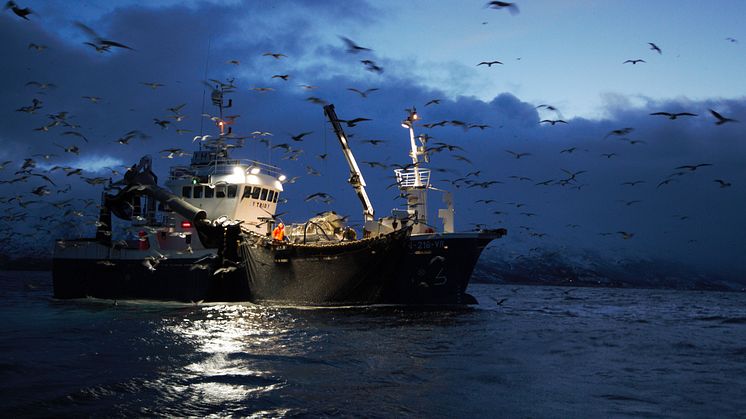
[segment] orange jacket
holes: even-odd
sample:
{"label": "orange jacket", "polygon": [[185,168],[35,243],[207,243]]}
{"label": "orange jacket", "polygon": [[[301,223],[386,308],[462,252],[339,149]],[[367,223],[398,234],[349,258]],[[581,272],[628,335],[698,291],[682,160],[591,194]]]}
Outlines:
{"label": "orange jacket", "polygon": [[280,241],[284,241],[284,226],[282,223],[275,227],[275,228],[272,233],[273,239]]}

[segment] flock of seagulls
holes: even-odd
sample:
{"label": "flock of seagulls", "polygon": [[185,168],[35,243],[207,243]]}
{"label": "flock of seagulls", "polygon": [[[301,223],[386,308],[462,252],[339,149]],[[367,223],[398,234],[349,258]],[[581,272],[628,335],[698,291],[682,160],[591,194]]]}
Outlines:
{"label": "flock of seagulls", "polygon": [[[84,235],[86,229],[96,225],[97,203],[92,199],[62,198],[72,190],[70,180],[78,178],[87,184],[97,186],[107,183],[111,177],[121,175],[125,167],[107,168],[107,176],[95,176],[78,167],[56,165],[49,168],[48,162],[65,155],[79,156],[90,143],[101,141],[90,137],[67,111],[46,114],[44,125],[32,129],[46,135],[57,134],[66,141],[62,144],[52,143],[55,152],[30,156],[18,162],[8,160],[0,163],[0,184],[15,184],[17,195],[0,198],[4,214],[0,219],[0,237],[13,235],[15,223],[23,222],[42,235],[56,235],[49,221],[56,219],[60,228],[73,234]],[[433,172],[450,177],[438,180],[458,189],[477,191],[480,198],[474,203],[487,207],[498,224],[513,212],[522,219],[541,219],[541,211],[523,202],[499,202],[500,193],[491,190],[509,181],[542,188],[557,187],[578,190],[586,188],[589,171],[563,168],[551,179],[512,174],[505,179],[485,178],[481,170],[474,170],[471,153],[477,152],[440,139],[440,129],[455,128],[464,133],[471,131],[490,133],[498,129],[480,121],[468,121],[449,118],[418,124],[417,129],[423,132],[417,138],[429,157],[442,156],[452,163],[445,168],[432,168]],[[325,161],[329,153],[307,154],[304,145],[318,143],[315,131],[307,129],[281,135],[265,131],[256,131],[242,137],[232,135],[230,147],[242,147],[246,141],[253,141],[282,154],[281,159],[290,162],[296,161],[305,166],[305,175],[288,178],[285,183],[294,183],[304,176],[321,176],[323,172],[313,166],[319,161]],[[634,190],[647,187],[664,188],[691,176],[713,169],[714,163],[697,162],[679,165],[665,178],[621,180],[619,185]],[[375,61],[374,50],[343,36],[338,36],[345,50],[364,71],[379,75],[384,73],[384,67]],[[186,119],[184,103],[166,107],[161,114],[152,116],[153,128],[160,131],[175,130],[178,135],[192,132],[181,125]],[[87,38],[85,44],[98,53],[111,53],[116,50],[135,54],[135,49],[121,42],[106,38],[80,21],[74,24]],[[537,115],[551,113],[551,117],[539,118],[537,124],[547,129],[559,129],[574,122],[563,118],[557,107],[549,104],[536,105]],[[270,76],[266,86],[243,87],[258,94],[268,94],[293,79],[293,74],[282,71]],[[629,138],[635,133],[635,127],[622,127],[608,132],[600,141],[623,141],[633,145],[646,143],[642,140]],[[108,141],[116,147],[147,141],[152,136],[140,130],[131,130]],[[42,94],[20,105],[15,111],[27,115],[40,115],[45,108]],[[304,196],[303,201],[317,205],[332,205],[336,200],[329,192],[318,191]],[[345,87],[349,94],[364,100],[382,94],[379,87]],[[501,158],[530,163],[538,152],[506,149]],[[385,161],[363,160],[363,164],[373,170],[408,169],[412,164],[398,164]],[[697,113],[666,111],[649,113],[674,121],[701,117]],[[357,144],[373,147],[386,146],[394,141],[375,138],[357,139],[353,129],[348,136]],[[188,156],[190,151],[177,147],[166,147],[158,152],[163,159],[173,159]],[[32,80],[25,83],[25,87],[41,92],[52,92],[57,86],[53,82]],[[513,2],[491,1],[484,7],[516,14],[520,11]],[[240,87],[231,79],[223,81],[213,79],[204,83],[211,89],[220,86],[223,90],[236,91]],[[615,228],[598,234],[628,240],[638,237],[636,232]],[[10,1],[5,6],[21,19],[28,20],[33,12]],[[267,62],[286,63],[289,57],[283,52],[267,51],[261,54]],[[370,118],[360,116],[338,121],[348,128],[355,128],[370,122]],[[731,124],[739,121],[708,108],[715,125]],[[167,86],[163,81],[139,81],[142,90],[157,92]],[[523,224],[520,229],[533,239],[540,240],[549,234]],[[712,179],[713,187],[724,189],[734,187],[731,181],[718,177]],[[417,105],[430,109],[442,106],[444,99],[432,98]],[[53,213],[36,218],[29,216],[29,208],[51,209]],[[217,135],[189,135],[195,142],[216,141]],[[640,199],[619,200],[622,207],[637,207],[645,202]],[[580,153],[580,145],[561,149],[558,154],[570,156]],[[500,60],[484,60],[475,65],[483,68],[504,65]],[[99,107],[103,99],[98,96],[87,95],[79,98]],[[304,99],[311,104],[324,105],[329,102],[317,96],[309,96]],[[143,262],[148,269],[156,269],[160,259],[154,258]],[[27,49],[42,52],[48,47],[30,42]],[[652,41],[647,45],[652,52],[662,55],[664,51]],[[599,153],[598,158],[608,159],[618,158],[617,152]],[[242,65],[240,59],[231,59],[224,62],[232,68]],[[644,59],[628,59],[623,64],[647,63]],[[303,91],[317,90],[318,86],[300,84]],[[23,194],[19,186],[27,182],[32,183]],[[222,118],[231,123],[239,116],[235,115]],[[567,228],[580,228],[580,224],[570,223]],[[398,193],[393,199],[407,198]],[[504,206],[514,207],[509,212]],[[738,42],[730,37],[728,42]]]}

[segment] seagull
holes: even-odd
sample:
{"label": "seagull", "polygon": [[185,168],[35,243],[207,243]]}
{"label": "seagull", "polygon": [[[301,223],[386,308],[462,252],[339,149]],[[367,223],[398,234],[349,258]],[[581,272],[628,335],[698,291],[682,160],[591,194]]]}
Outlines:
{"label": "seagull", "polygon": [[642,59],[636,59],[632,60],[627,60],[622,63],[632,63],[633,65],[642,62],[640,63],[644,63],[647,62]]}
{"label": "seagull", "polygon": [[71,135],[79,137],[85,141],[87,143],[89,142],[87,138],[82,134],[76,131],[67,131],[65,132],[64,132],[60,135]]}
{"label": "seagull", "polygon": [[323,202],[328,202],[326,203],[332,202],[334,198],[330,195],[326,193],[322,192],[317,192],[307,196],[304,200],[306,202],[313,200],[320,200]]}
{"label": "seagull", "polygon": [[664,112],[653,112],[655,113],[650,113],[650,115],[656,115],[667,116],[669,119],[674,120],[676,119],[680,116],[697,116],[699,115],[687,112],[674,113]]}
{"label": "seagull", "polygon": [[563,120],[550,120],[546,119],[548,120],[541,120],[540,123],[549,123],[553,126],[558,123],[568,124],[567,123],[567,122]]}
{"label": "seagull", "polygon": [[209,135],[205,135],[199,136],[201,135],[194,136],[192,143],[193,142],[200,141],[200,142],[208,140],[210,137],[211,139],[211,135],[207,134]]}
{"label": "seagull", "polygon": [[631,238],[636,234],[623,231],[618,231],[617,233],[621,235],[624,240],[627,240]]}
{"label": "seagull", "polygon": [[648,44],[650,45],[650,49],[656,51],[660,54],[662,54],[662,50],[654,43],[649,42]]}
{"label": "seagull", "polygon": [[485,7],[495,9],[501,9],[506,8],[510,13],[514,15],[520,12],[516,4],[512,2],[498,1],[489,1]]}
{"label": "seagull", "polygon": [[41,52],[48,48],[48,46],[40,44],[33,43],[29,43],[28,45],[28,49],[33,49],[37,52]]}
{"label": "seagull", "polygon": [[347,52],[352,53],[358,53],[364,51],[372,51],[372,49],[360,46],[350,39],[343,36],[339,36],[340,39],[344,41],[344,42],[347,46]]}
{"label": "seagull", "polygon": [[478,66],[482,65],[486,65],[489,67],[490,67],[495,64],[503,64],[502,62],[494,60],[495,61],[483,61],[476,65]]}
{"label": "seagull", "polygon": [[149,87],[154,90],[160,87],[162,87],[165,85],[160,83],[154,82],[141,82],[141,84],[142,84]]}
{"label": "seagull", "polygon": [[320,98],[311,96],[311,97],[306,98],[305,100],[313,104],[323,105],[327,105],[329,103],[328,102]]}
{"label": "seagull", "polygon": [[528,156],[532,154],[531,153],[525,152],[522,153],[516,152],[509,150],[504,150],[507,152],[512,155],[517,159],[519,159],[524,156]]}
{"label": "seagull", "polygon": [[387,165],[380,162],[374,161],[362,161],[363,164],[367,164],[368,165],[372,168],[379,167],[385,169],[389,167]]}
{"label": "seagull", "polygon": [[51,83],[45,83],[34,81],[30,81],[25,84],[25,86],[34,86],[38,88],[43,90],[46,89],[51,88],[53,89],[57,87],[55,84]]}
{"label": "seagull", "polygon": [[681,169],[685,169],[689,170],[693,172],[697,170],[697,168],[702,167],[708,166],[712,166],[712,164],[706,163],[700,163],[702,164],[690,165],[683,165],[675,168],[676,170]]}
{"label": "seagull", "polygon": [[670,179],[666,179],[660,182],[656,187],[657,188],[662,187],[660,186],[666,185],[674,181],[675,181],[675,179],[669,178]]}
{"label": "seagull", "polygon": [[634,204],[642,202],[643,201],[637,200],[633,200],[631,201],[620,201],[623,202],[626,206],[630,206]]}
{"label": "seagull", "polygon": [[98,52],[109,52],[111,47],[114,47],[126,49],[133,50],[133,48],[115,41],[108,40],[104,39],[100,36],[92,29],[84,24],[80,22],[75,22],[76,26],[85,32],[92,38],[93,38],[92,42],[87,42],[84,44],[92,46]]}
{"label": "seagull", "polygon": [[382,74],[384,71],[383,67],[377,65],[374,61],[370,60],[361,60],[361,63],[365,65],[366,66],[366,70],[380,74]]}
{"label": "seagull", "polygon": [[301,133],[296,135],[292,135],[291,138],[294,141],[302,141],[304,136],[312,134],[314,132],[303,132]]}
{"label": "seagull", "polygon": [[429,101],[423,106],[427,106],[433,104],[437,105],[440,104],[441,100],[442,99],[433,99]]}
{"label": "seagull", "polygon": [[557,112],[558,112],[558,109],[556,107],[549,105],[545,104],[541,104],[537,106],[536,105],[536,109],[547,108],[545,109]]}
{"label": "seagull", "polygon": [[11,9],[13,13],[17,15],[17,16],[26,20],[29,20],[27,16],[33,13],[31,9],[27,7],[28,8],[20,8],[13,0],[6,2],[5,9]]}
{"label": "seagull", "polygon": [[721,125],[727,122],[738,122],[737,120],[729,118],[723,116],[719,113],[709,108],[709,112],[717,119],[716,125]]}
{"label": "seagull", "polygon": [[502,305],[506,300],[507,302],[507,298],[503,298],[499,300],[497,298],[493,297],[491,297],[495,302],[497,306],[498,306]]}
{"label": "seagull", "polygon": [[358,123],[366,121],[370,121],[371,119],[359,117],[351,120],[339,120],[340,122],[344,122],[348,125],[347,126],[351,128],[356,126]]}
{"label": "seagull", "polygon": [[561,150],[560,153],[560,154],[565,153],[572,153],[578,148],[576,147],[572,147],[570,148]]}
{"label": "seagull", "polygon": [[720,184],[720,188],[724,188],[732,186],[733,185],[729,182],[725,181],[721,179],[715,179],[714,182],[716,182]]}
{"label": "seagull", "polygon": [[635,181],[630,181],[624,182],[620,185],[625,185],[634,186],[638,184],[645,183],[645,181],[643,180],[639,180]]}
{"label": "seagull", "polygon": [[626,135],[630,133],[635,129],[631,127],[625,127],[627,128],[623,128],[610,131],[604,138],[608,138],[608,137],[613,135],[616,136],[622,136]]}
{"label": "seagull", "polygon": [[270,78],[279,78],[285,81],[287,81],[289,77],[289,74],[281,74],[283,75],[277,74],[279,75],[274,75]]}
{"label": "seagull", "polygon": [[275,59],[279,59],[283,57],[287,57],[286,55],[281,53],[266,52],[261,55],[263,56],[269,56]]}
{"label": "seagull", "polygon": [[387,142],[384,140],[376,139],[372,139],[370,140],[365,140],[361,142],[364,143],[370,144],[374,146],[378,146],[379,144]]}
{"label": "seagull", "polygon": [[222,267],[218,269],[213,272],[213,276],[220,274],[227,273],[229,273],[237,270],[238,268],[235,266],[229,266],[227,267]]}
{"label": "seagull", "polygon": [[368,94],[379,90],[378,88],[374,88],[366,89],[365,91],[361,91],[357,89],[353,88],[348,88],[347,90],[357,93],[361,95],[361,97],[366,98]]}

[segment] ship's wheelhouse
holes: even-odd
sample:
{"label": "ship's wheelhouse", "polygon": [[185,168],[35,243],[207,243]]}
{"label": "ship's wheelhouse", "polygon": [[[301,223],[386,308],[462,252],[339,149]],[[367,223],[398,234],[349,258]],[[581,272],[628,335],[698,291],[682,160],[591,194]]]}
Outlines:
{"label": "ship's wheelhouse", "polygon": [[223,216],[233,220],[243,221],[243,226],[259,233],[265,233],[273,218],[283,189],[282,181],[286,178],[276,167],[251,160],[228,158],[226,154],[215,150],[201,150],[194,153],[191,164],[187,166],[172,167],[167,185],[174,193],[193,205],[206,211],[209,217],[213,219]]}

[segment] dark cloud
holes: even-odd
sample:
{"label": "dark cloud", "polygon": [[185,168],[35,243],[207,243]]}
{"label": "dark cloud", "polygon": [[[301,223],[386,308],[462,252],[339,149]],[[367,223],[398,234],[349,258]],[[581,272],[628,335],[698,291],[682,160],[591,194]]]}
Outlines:
{"label": "dark cloud", "polygon": [[[443,142],[463,147],[463,151],[433,153],[430,166],[449,170],[432,176],[434,185],[455,192],[458,228],[469,229],[475,224],[508,227],[510,235],[491,247],[490,252],[510,257],[537,248],[580,254],[590,249],[614,259],[641,257],[694,263],[728,273],[746,273],[739,259],[743,244],[746,177],[742,169],[746,107],[745,100],[645,100],[632,106],[628,100],[608,100],[605,120],[574,119],[556,125],[540,124],[542,119],[560,119],[562,115],[504,92],[488,102],[475,98],[448,96],[449,85],[438,90],[423,86],[408,68],[386,57],[384,45],[370,45],[362,28],[357,34],[336,34],[333,23],[342,20],[374,31],[371,5],[331,2],[327,7],[284,2],[248,2],[220,6],[210,3],[195,3],[190,7],[125,7],[83,22],[109,38],[133,47],[134,51],[120,49],[101,54],[82,44],[83,38],[68,20],[69,30],[53,33],[40,22],[24,22],[7,15],[0,16],[3,57],[12,57],[2,69],[0,160],[15,160],[0,173],[0,179],[10,180],[24,159],[43,152],[59,155],[46,164],[94,168],[93,161],[107,159],[129,166],[144,154],[172,147],[193,149],[192,136],[213,131],[211,123],[199,114],[212,111],[204,80],[235,78],[234,114],[239,114],[235,134],[270,131],[272,144],[293,143],[290,136],[311,131],[297,146],[305,150],[297,161],[285,160],[282,152],[250,140],[240,155],[277,164],[291,176],[300,176],[298,183],[286,185],[288,219],[302,220],[330,206],[304,202],[303,196],[322,190],[337,198],[331,208],[360,219],[360,207],[347,181],[348,169],[320,106],[306,100],[312,96],[334,104],[341,119],[371,118],[348,131],[358,161],[408,164],[408,134],[398,123],[407,116],[404,109],[415,105],[426,123],[453,121],[488,127],[467,129],[453,124],[416,131],[432,136],[430,143]],[[37,198],[29,193],[44,180],[0,185],[3,195],[54,202],[73,196],[98,199],[100,190],[58,170],[50,175],[61,187],[69,183],[74,191]],[[391,172],[361,164],[378,216],[397,205]],[[54,126],[47,132],[33,130],[50,122],[48,115],[65,111],[90,142],[62,133],[71,129]],[[16,200],[2,205],[9,214],[27,212],[27,225],[35,225],[34,216],[56,212],[48,203],[19,208]],[[184,103],[185,119],[162,129],[153,122],[169,115],[167,108]],[[500,181],[487,188],[450,185],[450,181],[479,170],[478,181]],[[348,54],[337,35],[345,35],[375,51]],[[55,234],[90,234],[92,227],[81,223],[78,227],[49,225]],[[713,164],[673,178],[670,183],[657,187],[681,166],[700,163]],[[655,111],[692,112],[699,116],[674,120],[648,115]],[[114,141],[131,130],[143,131],[149,138],[122,145]],[[716,126],[708,108],[745,122]],[[14,111],[30,104],[35,97],[44,103],[34,115]],[[371,59],[384,68],[382,75],[367,71],[359,60]],[[158,159],[154,162],[162,178],[174,160]],[[54,144],[80,146],[80,157],[65,152]],[[54,83],[58,87],[41,91],[26,82]],[[364,98],[348,89],[379,88]],[[49,46],[40,53],[27,48],[29,41]],[[623,137],[607,133],[628,127],[634,129]],[[261,55],[270,51],[288,55],[278,60]],[[722,189],[714,179],[725,179],[733,185]],[[373,138],[386,141],[376,147],[364,141]],[[165,86],[153,90],[143,82],[158,82]],[[322,177],[307,174],[307,165],[322,173]],[[517,159],[505,150],[531,154]],[[81,96],[101,96],[96,105]],[[85,176],[110,176],[103,169]],[[271,87],[271,92],[252,91],[253,87]],[[287,81],[271,77],[277,74],[290,74]],[[6,229],[21,227],[6,219]],[[314,90],[303,89],[300,84],[315,85]],[[622,182],[645,181],[632,187]],[[424,105],[437,97],[441,104]],[[561,181],[582,170],[572,181]],[[635,234],[626,240],[621,231]],[[176,128],[192,131],[179,135]],[[471,163],[453,157],[465,156]]]}

